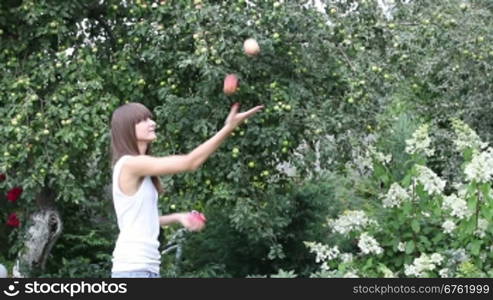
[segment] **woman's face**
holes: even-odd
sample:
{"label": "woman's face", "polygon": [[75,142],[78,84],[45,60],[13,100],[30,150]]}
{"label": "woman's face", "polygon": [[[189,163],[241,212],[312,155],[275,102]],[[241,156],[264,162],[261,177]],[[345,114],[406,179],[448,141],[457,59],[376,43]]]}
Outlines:
{"label": "woman's face", "polygon": [[136,124],[135,127],[136,137],[138,142],[142,141],[143,142],[151,142],[155,140],[157,138],[155,133],[156,125],[156,124],[152,119],[148,118],[148,119],[142,121]]}

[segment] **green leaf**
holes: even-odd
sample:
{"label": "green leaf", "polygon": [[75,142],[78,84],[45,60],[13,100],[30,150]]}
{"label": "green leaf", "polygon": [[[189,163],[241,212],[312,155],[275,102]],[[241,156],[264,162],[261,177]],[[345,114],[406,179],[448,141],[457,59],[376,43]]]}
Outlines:
{"label": "green leaf", "polygon": [[412,179],[412,175],[411,173],[407,173],[405,177],[402,179],[401,184],[404,187],[406,187],[410,185]]}
{"label": "green leaf", "polygon": [[468,198],[467,205],[469,210],[474,211],[476,210],[478,203],[478,199],[476,195],[472,195]]}
{"label": "green leaf", "polygon": [[366,262],[363,268],[365,270],[371,269],[373,266],[373,258],[369,258]]}
{"label": "green leaf", "polygon": [[471,254],[476,255],[476,256],[479,255],[482,243],[482,241],[480,240],[475,240],[471,242],[470,247]]}
{"label": "green leaf", "polygon": [[469,234],[467,235],[473,234],[476,228],[476,222],[474,217],[472,217],[466,221],[464,226],[464,230],[465,234]]}
{"label": "green leaf", "polygon": [[431,244],[431,243],[427,237],[425,236],[419,236],[419,239],[420,241],[426,248],[430,246]]}
{"label": "green leaf", "polygon": [[402,210],[404,215],[406,215],[406,216],[411,214],[413,208],[413,204],[410,202],[405,202],[402,206]]}
{"label": "green leaf", "polygon": [[435,244],[437,244],[441,241],[442,241],[445,236],[443,233],[440,232],[436,234],[435,237],[432,238],[432,242]]}
{"label": "green leaf", "polygon": [[405,252],[406,254],[410,254],[413,253],[414,249],[415,249],[415,245],[414,241],[411,240],[411,241],[406,242]]}
{"label": "green leaf", "polygon": [[491,220],[493,217],[493,210],[491,207],[491,206],[481,210],[481,212],[482,216],[488,220]]}
{"label": "green leaf", "polygon": [[386,186],[389,185],[389,175],[388,175],[386,170],[381,164],[377,163],[375,163],[374,166],[374,173],[377,178],[383,182]]}
{"label": "green leaf", "polygon": [[420,224],[418,220],[417,219],[413,219],[411,222],[411,226],[412,230],[416,233],[419,233],[420,231]]}
{"label": "green leaf", "polygon": [[472,160],[473,152],[473,148],[467,148],[464,152],[464,159],[467,163],[468,162]]}

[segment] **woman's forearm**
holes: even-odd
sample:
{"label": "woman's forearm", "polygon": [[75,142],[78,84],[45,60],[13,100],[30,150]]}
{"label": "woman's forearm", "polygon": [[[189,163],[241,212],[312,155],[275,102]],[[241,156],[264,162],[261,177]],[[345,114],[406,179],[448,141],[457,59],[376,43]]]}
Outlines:
{"label": "woman's forearm", "polygon": [[181,217],[179,213],[172,213],[174,214],[164,215],[159,217],[159,222],[160,226],[164,226],[173,224],[178,223],[180,223],[180,217]]}
{"label": "woman's forearm", "polygon": [[215,152],[224,141],[231,133],[234,129],[228,126],[224,126],[224,127],[208,140],[200,145],[191,152],[189,153],[190,159],[191,157],[193,169],[199,168],[207,159],[213,152]]}

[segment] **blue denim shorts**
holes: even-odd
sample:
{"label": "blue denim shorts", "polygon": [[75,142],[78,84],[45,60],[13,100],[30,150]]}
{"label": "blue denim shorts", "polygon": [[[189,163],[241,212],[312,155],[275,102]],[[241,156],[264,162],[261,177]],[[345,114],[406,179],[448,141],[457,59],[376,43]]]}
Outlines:
{"label": "blue denim shorts", "polygon": [[124,272],[112,272],[111,277],[114,278],[160,278],[160,275],[156,273],[148,271],[128,271]]}

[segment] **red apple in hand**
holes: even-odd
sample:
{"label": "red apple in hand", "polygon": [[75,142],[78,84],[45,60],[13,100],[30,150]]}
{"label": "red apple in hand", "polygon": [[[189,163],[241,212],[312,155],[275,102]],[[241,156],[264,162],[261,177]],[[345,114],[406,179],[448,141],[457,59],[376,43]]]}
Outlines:
{"label": "red apple in hand", "polygon": [[191,217],[193,217],[203,223],[207,222],[207,220],[204,214],[194,210],[189,213],[193,216]]}
{"label": "red apple in hand", "polygon": [[238,85],[238,77],[234,74],[229,74],[225,77],[224,82],[223,92],[227,95],[231,95],[235,93]]}
{"label": "red apple in hand", "polygon": [[260,50],[260,48],[256,40],[252,38],[248,38],[250,39],[245,40],[243,45],[244,49],[244,52],[249,56],[255,56],[259,54]]}
{"label": "red apple in hand", "polygon": [[196,211],[191,211],[193,212],[188,213],[187,217],[188,221],[188,229],[192,231],[199,231],[203,229],[207,220],[204,214]]}

